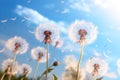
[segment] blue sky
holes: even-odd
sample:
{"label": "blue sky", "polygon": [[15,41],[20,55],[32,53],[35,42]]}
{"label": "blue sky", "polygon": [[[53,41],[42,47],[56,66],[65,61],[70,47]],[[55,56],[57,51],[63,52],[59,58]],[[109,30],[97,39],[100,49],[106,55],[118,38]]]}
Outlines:
{"label": "blue sky", "polygon": [[[84,64],[89,58],[93,56],[96,57],[96,56],[101,58],[102,59],[106,60],[106,61],[109,65],[109,69],[105,76],[104,75],[104,80],[119,80],[120,78],[120,67],[120,63],[118,64],[116,63],[120,62],[120,57],[119,53],[120,53],[119,49],[120,45],[120,35],[119,37],[120,31],[120,10],[119,6],[120,2],[119,0],[105,0],[107,1],[101,0],[48,0],[18,0],[12,0],[14,1],[6,0],[0,0],[0,64],[4,60],[12,56],[9,53],[4,50],[3,50],[5,46],[4,45],[5,41],[15,36],[20,36],[25,39],[29,44],[29,48],[27,52],[25,54],[16,56],[20,64],[24,63],[28,63],[33,69],[37,63],[32,58],[30,52],[32,48],[39,46],[45,47],[45,45],[36,39],[34,34],[36,27],[40,24],[44,22],[50,22],[56,23],[61,32],[61,37],[63,38],[64,42],[63,47],[56,49],[55,54],[53,51],[54,47],[50,46],[50,56],[49,64],[52,64],[53,61],[58,60],[61,62],[61,66],[56,67],[56,69],[52,72],[58,75],[57,76],[61,77],[61,76],[64,71],[65,66],[64,59],[66,56],[73,55],[75,56],[78,61],[78,59],[80,46],[75,43],[74,43],[69,39],[68,34],[67,32],[70,25],[70,24],[76,20],[84,20],[92,23],[97,27],[98,33],[96,40],[91,44],[85,46],[83,59],[82,63],[84,66]],[[45,68],[45,63],[40,64],[40,66],[41,70],[39,71],[37,75],[39,75]],[[32,74],[31,72],[30,77]]]}

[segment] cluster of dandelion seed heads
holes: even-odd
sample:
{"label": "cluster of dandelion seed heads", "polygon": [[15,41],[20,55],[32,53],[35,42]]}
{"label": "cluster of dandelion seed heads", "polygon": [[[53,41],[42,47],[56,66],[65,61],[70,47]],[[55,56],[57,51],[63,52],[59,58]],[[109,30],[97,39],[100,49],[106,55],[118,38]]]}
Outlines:
{"label": "cluster of dandelion seed heads", "polygon": [[13,53],[15,49],[15,44],[18,43],[20,44],[19,51],[18,49],[17,54],[20,53],[22,54],[26,52],[28,48],[28,44],[26,40],[20,37],[16,36],[15,37],[8,39],[8,40],[5,44],[8,50],[12,51]]}
{"label": "cluster of dandelion seed heads", "polygon": [[26,69],[28,71],[27,75],[31,73],[32,69],[31,69],[30,65],[26,64],[23,64],[21,65],[19,70],[20,74],[23,74],[24,73],[24,69]]}
{"label": "cluster of dandelion seed heads", "polygon": [[108,69],[108,65],[106,61],[99,58],[93,58],[89,60],[88,60],[86,64],[86,68],[87,72],[92,73],[94,69],[94,64],[99,64],[98,75],[98,76],[102,76],[106,73]]}
{"label": "cluster of dandelion seed heads", "polygon": [[79,37],[78,31],[81,29],[83,29],[87,31],[87,34],[85,38],[85,43],[88,44],[89,44],[95,41],[96,38],[98,33],[97,28],[98,27],[96,27],[91,23],[84,21],[86,20],[82,20],[80,21],[76,20],[75,22],[71,24],[69,30],[68,31],[68,35],[70,39],[74,42],[78,42],[80,39],[80,35]]}
{"label": "cluster of dandelion seed heads", "polygon": [[44,33],[46,30],[50,31],[52,33],[51,36],[50,36],[52,41],[57,40],[59,37],[59,33],[60,35],[59,30],[54,24],[43,23],[45,24],[40,24],[36,29],[35,34],[36,38],[42,42],[42,40],[43,42],[45,37]]}
{"label": "cluster of dandelion seed heads", "polygon": [[[2,68],[3,72],[7,69],[9,65],[12,65],[13,61],[12,59],[6,59],[8,60],[4,60],[2,64]],[[17,74],[18,70],[19,70],[19,66],[18,62],[15,61],[12,69],[12,73],[13,75]]]}
{"label": "cluster of dandelion seed heads", "polygon": [[56,47],[57,48],[59,48],[63,46],[63,39],[60,38],[52,42],[52,45]]}
{"label": "cluster of dandelion seed heads", "polygon": [[34,60],[38,60],[39,54],[40,53],[44,54],[43,55],[39,61],[37,61],[42,63],[46,62],[46,49],[42,47],[36,47],[38,48],[33,48],[31,51],[31,55]]}

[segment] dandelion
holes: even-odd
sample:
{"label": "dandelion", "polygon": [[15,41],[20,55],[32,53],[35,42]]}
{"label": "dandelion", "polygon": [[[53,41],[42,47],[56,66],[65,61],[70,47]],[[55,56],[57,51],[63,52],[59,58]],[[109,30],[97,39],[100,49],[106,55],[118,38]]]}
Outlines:
{"label": "dandelion", "polygon": [[[36,76],[36,71],[38,70],[39,64],[40,63],[46,62],[46,49],[45,49],[41,47],[36,47],[38,48],[33,48],[31,51],[32,58],[38,62],[38,64],[37,64],[34,72],[33,79],[34,80],[35,74]],[[49,59],[49,56],[48,57]]]}
{"label": "dandelion", "polygon": [[[36,30],[35,35],[38,40],[45,43],[46,45],[46,51],[47,49],[46,54],[46,62],[47,60],[46,65],[46,70],[48,70],[48,54],[49,50],[48,52],[49,49],[48,48],[50,43],[51,43],[59,38],[59,31],[57,27],[53,24],[49,24],[45,23],[47,24],[43,23],[45,24],[39,24],[41,25],[37,27]],[[46,73],[46,79],[45,80],[47,79],[47,75],[48,71]]]}
{"label": "dandelion", "polygon": [[96,39],[97,35],[97,28],[91,23],[87,22],[83,20],[81,21],[76,21],[73,23],[71,25],[68,31],[69,38],[74,42],[79,43],[81,45],[80,56],[77,66],[77,73],[76,80],[78,80],[79,70],[80,64],[82,59],[84,46],[86,44],[90,44],[91,43]]}
{"label": "dandelion", "polygon": [[28,48],[28,44],[25,39],[21,38],[21,37],[16,36],[12,38],[11,38],[7,41],[5,45],[6,45],[7,49],[17,54],[22,54],[26,52]]}
{"label": "dandelion", "polygon": [[104,75],[107,71],[108,70],[108,66],[107,62],[102,59],[98,58],[93,58],[89,60],[88,60],[86,64],[86,69],[88,73],[90,73],[96,80],[96,77],[100,76],[98,77],[100,77]]}
{"label": "dandelion", "polygon": [[55,48],[59,48],[62,47],[63,43],[63,39],[59,38],[59,39],[52,42],[52,44]]}
{"label": "dandelion", "polygon": [[86,20],[82,20],[80,21],[76,20],[75,22],[71,24],[69,30],[68,31],[68,35],[69,37],[73,42],[80,43],[83,41],[86,43],[84,44],[90,44],[95,41],[96,38],[98,33],[97,31],[97,27],[96,27],[91,23],[84,21]]}
{"label": "dandelion", "polygon": [[32,69],[31,68],[28,64],[23,64],[21,65],[19,70],[20,74],[22,74],[23,77],[20,79],[22,80],[30,74]]}
{"label": "dandelion", "polygon": [[[2,80],[3,80],[5,75],[8,74],[9,75],[13,75],[17,74],[17,73],[19,69],[19,67],[18,62],[14,62],[14,64],[12,67],[13,60],[11,59],[6,59],[8,60],[4,60],[2,64],[3,75],[1,79]],[[13,67],[13,69],[11,68]]]}
{"label": "dandelion", "polygon": [[[28,43],[26,42],[27,41],[22,38],[17,36],[14,37],[9,39],[5,44],[7,49],[14,53],[13,62],[11,66],[15,65],[14,64],[15,59],[16,61],[16,55],[18,54],[22,54],[26,52],[28,48]],[[9,80],[11,80],[11,76],[12,76],[10,73]],[[13,69],[13,68],[14,67],[10,68]],[[12,70],[11,69],[11,71],[12,71]]]}

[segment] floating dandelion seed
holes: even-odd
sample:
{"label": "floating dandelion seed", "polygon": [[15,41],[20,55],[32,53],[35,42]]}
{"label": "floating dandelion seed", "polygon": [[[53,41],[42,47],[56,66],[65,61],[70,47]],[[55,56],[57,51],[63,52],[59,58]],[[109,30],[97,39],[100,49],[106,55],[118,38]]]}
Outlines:
{"label": "floating dandelion seed", "polygon": [[0,21],[1,23],[5,23],[9,20],[7,19],[3,20]]}
{"label": "floating dandelion seed", "polygon": [[59,39],[52,42],[52,45],[56,47],[57,48],[58,48],[62,47],[63,43],[63,39],[59,38]]}
{"label": "floating dandelion seed", "polygon": [[77,42],[80,43],[82,39],[83,41],[85,38],[85,43],[88,44],[89,44],[95,41],[96,38],[98,33],[97,31],[97,27],[96,27],[91,23],[84,21],[85,20],[79,21],[77,20],[73,23],[72,23],[69,29],[68,33],[69,37],[73,42]]}
{"label": "floating dandelion seed", "polygon": [[58,39],[59,37],[59,31],[57,27],[55,25],[51,24],[39,24],[41,25],[37,27],[36,30],[35,35],[37,39],[43,42],[48,43],[49,43]]}
{"label": "floating dandelion seed", "polygon": [[14,37],[9,39],[5,44],[8,50],[9,50],[16,53],[17,55],[18,53],[22,54],[26,52],[28,48],[28,43],[26,42],[27,41],[22,38],[17,36]]}
{"label": "floating dandelion seed", "polygon": [[10,71],[12,74],[13,75],[17,74],[17,73],[19,69],[19,67],[18,62],[14,62],[12,73],[11,71],[11,67],[13,60],[11,59],[6,59],[8,60],[4,60],[2,64],[2,69],[5,74],[10,74]]}
{"label": "floating dandelion seed", "polygon": [[80,64],[82,60],[84,45],[86,44],[90,44],[91,43],[96,39],[97,35],[97,28],[91,23],[89,23],[83,20],[81,21],[76,20],[78,21],[76,21],[73,23],[71,25],[68,32],[69,37],[73,42],[80,43],[81,47],[80,53],[80,57],[77,65],[77,73],[76,80],[78,80],[79,70]]}
{"label": "floating dandelion seed", "polygon": [[37,39],[45,43],[46,45],[46,51],[47,49],[46,54],[46,71],[47,69],[46,74],[46,79],[44,80],[47,80],[48,66],[48,51],[49,53],[48,49],[49,51],[48,47],[49,49],[49,44],[54,41],[58,39],[59,37],[59,31],[57,27],[53,24],[51,24],[45,23],[47,24],[41,24],[36,28],[35,35]]}
{"label": "floating dandelion seed", "polygon": [[21,65],[19,70],[20,74],[22,74],[23,77],[27,77],[31,72],[32,69],[31,68],[28,64],[23,64]]}
{"label": "floating dandelion seed", "polygon": [[31,51],[32,58],[37,61],[37,62],[42,63],[46,62],[46,49],[45,49],[41,47],[36,47],[38,48],[33,48]]}
{"label": "floating dandelion seed", "polygon": [[18,18],[16,17],[11,18],[12,21],[14,21]]}
{"label": "floating dandelion seed", "polygon": [[86,68],[87,72],[88,72],[93,76],[95,77],[100,76],[100,77],[104,75],[107,71],[108,70],[108,66],[107,62],[99,58],[93,58],[89,60],[88,60],[86,64]]}

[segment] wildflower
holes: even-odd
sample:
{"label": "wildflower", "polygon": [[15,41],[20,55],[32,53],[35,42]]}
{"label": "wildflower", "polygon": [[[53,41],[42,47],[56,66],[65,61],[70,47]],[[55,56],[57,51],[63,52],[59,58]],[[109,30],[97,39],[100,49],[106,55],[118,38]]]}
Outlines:
{"label": "wildflower", "polygon": [[55,40],[59,38],[59,32],[58,28],[54,25],[53,24],[49,24],[45,23],[47,24],[40,24],[36,29],[35,35],[37,39],[45,43],[46,45],[46,43],[50,43]]}
{"label": "wildflower", "polygon": [[68,35],[70,39],[74,42],[80,43],[84,41],[86,44],[90,44],[90,43],[94,42],[95,38],[96,39],[98,32],[97,31],[97,27],[96,27],[91,23],[87,22],[83,20],[80,21],[76,20],[75,22],[71,24],[69,30],[68,31]]}
{"label": "wildflower", "polygon": [[31,51],[32,58],[38,62],[40,63],[40,62],[44,63],[42,62],[46,62],[46,49],[45,49],[41,47],[36,47],[38,48],[33,48]]}
{"label": "wildflower", "polygon": [[20,53],[21,53],[21,54],[26,52],[28,48],[28,44],[25,39],[24,39],[20,37],[16,36],[12,38],[11,38],[7,41],[5,45],[6,45],[7,49],[17,54]]}
{"label": "wildflower", "polygon": [[15,62],[13,66],[13,70],[11,72],[12,66],[12,64],[13,60],[11,59],[6,59],[8,60],[4,60],[2,64],[2,68],[3,72],[7,73],[5,74],[10,74],[11,73],[13,75],[17,74],[17,73],[19,69],[19,67],[18,62]]}
{"label": "wildflower", "polygon": [[28,76],[31,72],[32,69],[31,68],[28,64],[23,64],[21,65],[19,71],[21,75],[22,73],[23,78],[24,77]]}
{"label": "wildflower", "polygon": [[63,43],[63,39],[59,38],[59,39],[52,42],[52,44],[55,48],[59,48],[62,47]]}
{"label": "wildflower", "polygon": [[[34,73],[32,80],[34,80],[35,76],[39,66],[39,62],[40,63],[46,62],[46,49],[45,49],[41,47],[36,47],[38,48],[33,48],[31,51],[32,58],[36,60],[38,63],[35,68]],[[49,57],[48,56],[48,58],[49,58]]]}
{"label": "wildflower", "polygon": [[92,76],[97,77],[97,76],[101,77],[102,76],[106,73],[108,69],[108,65],[107,62],[102,59],[98,58],[93,58],[89,60],[88,60],[86,64],[86,69],[88,73],[92,74]]}

